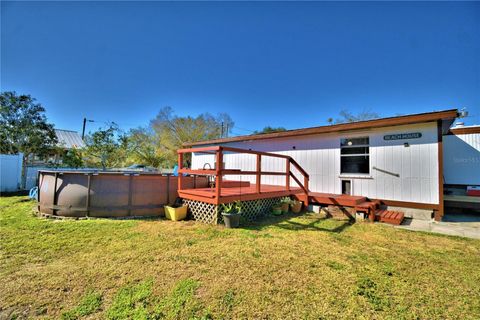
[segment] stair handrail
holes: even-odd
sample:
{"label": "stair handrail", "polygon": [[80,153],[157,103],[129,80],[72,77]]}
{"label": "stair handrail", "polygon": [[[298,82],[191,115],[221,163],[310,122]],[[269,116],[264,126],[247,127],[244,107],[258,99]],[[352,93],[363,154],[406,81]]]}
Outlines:
{"label": "stair handrail", "polygon": [[[308,198],[309,192],[309,174],[289,155],[243,149],[225,146],[208,146],[204,147],[197,147],[177,150],[179,167],[178,170],[179,173],[178,178],[179,191],[183,187],[181,182],[183,174],[211,175],[216,177],[217,181],[216,188],[216,196],[220,197],[221,180],[221,176],[226,173],[239,174],[257,174],[257,193],[259,191],[261,183],[258,177],[265,174],[270,175],[274,175],[278,172],[269,172],[261,171],[261,167],[257,167],[257,171],[230,170],[222,168],[223,158],[223,152],[245,153],[257,155],[257,162],[260,162],[262,156],[266,156],[279,158],[283,158],[287,160],[286,172],[282,174],[287,176],[286,186],[287,190],[290,190],[289,178],[292,177]],[[183,153],[201,153],[214,154],[216,158],[217,168],[209,169],[205,169],[205,164],[203,169],[193,169],[183,168]],[[290,164],[294,166],[304,178],[303,184],[298,177],[292,172]]]}
{"label": "stair handrail", "polygon": [[304,192],[307,197],[308,197],[309,193],[309,175],[294,159],[290,156],[289,155],[288,161],[295,166],[299,172],[303,175],[304,179],[304,181],[302,184],[300,181],[291,170],[290,168],[289,172],[289,177],[292,177],[294,180],[300,187]]}
{"label": "stair handrail", "polygon": [[290,158],[290,162],[301,172],[303,176],[309,178],[309,174],[295,161],[291,156]]}

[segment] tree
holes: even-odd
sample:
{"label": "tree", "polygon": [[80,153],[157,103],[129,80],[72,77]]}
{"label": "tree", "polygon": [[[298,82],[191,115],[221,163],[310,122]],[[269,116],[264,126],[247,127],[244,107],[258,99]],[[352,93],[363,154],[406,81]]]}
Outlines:
{"label": "tree", "polygon": [[128,135],[127,141],[128,159],[131,162],[143,164],[156,168],[167,165],[166,153],[159,142],[160,140],[155,131],[150,128],[138,128],[134,129],[131,129]]}
{"label": "tree", "polygon": [[[348,123],[376,119],[380,118],[380,116],[378,113],[369,111],[370,110],[365,110],[355,115],[350,112],[346,110],[342,110],[339,114],[341,118],[337,118],[335,121],[335,124]],[[331,123],[331,118],[329,118],[327,122]]]}
{"label": "tree", "polygon": [[201,114],[196,117],[187,116],[181,117],[175,115],[171,107],[163,107],[160,111],[155,119],[151,121],[151,127],[159,138],[158,143],[158,147],[164,150],[166,162],[171,165],[177,162],[177,155],[176,151],[186,143],[189,143],[220,138],[222,135],[222,122],[224,135],[233,128],[234,123],[228,114],[222,113],[215,117],[208,113]]}
{"label": "tree", "polygon": [[44,155],[50,150],[55,147],[57,140],[53,125],[48,123],[45,114],[45,108],[33,98],[29,95],[18,95],[14,92],[3,92],[0,96],[0,153],[15,154],[20,152],[24,154],[24,165],[31,154],[40,155]]}
{"label": "tree", "polygon": [[254,134],[262,134],[278,132],[286,131],[286,128],[282,127],[276,127],[266,126],[260,131],[254,131],[253,135]]}
{"label": "tree", "polygon": [[63,166],[71,168],[79,168],[83,166],[83,160],[81,151],[77,149],[74,148],[69,150],[64,154],[63,161]]}
{"label": "tree", "polygon": [[[89,165],[95,166],[99,164],[102,166],[103,170],[122,165],[126,157],[126,152],[127,140],[115,123],[111,123],[105,130],[101,128],[92,134],[86,136],[86,159]],[[93,159],[89,157],[93,155]]]}

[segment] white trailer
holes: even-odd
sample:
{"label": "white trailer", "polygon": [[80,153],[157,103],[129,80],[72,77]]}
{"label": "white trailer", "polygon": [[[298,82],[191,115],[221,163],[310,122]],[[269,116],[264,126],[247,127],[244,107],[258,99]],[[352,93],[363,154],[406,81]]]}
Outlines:
{"label": "white trailer", "polygon": [[[326,193],[357,195],[379,200],[390,206],[428,210],[437,212],[436,218],[440,219],[443,214],[443,183],[442,179],[443,161],[443,150],[442,139],[457,116],[457,110],[443,111],[372,120],[353,123],[286,131],[277,133],[227,138],[192,144],[190,146],[222,145],[226,146],[288,155],[295,159],[310,175],[310,191]],[[255,159],[252,155],[227,153],[223,156],[225,169],[255,170]],[[214,167],[214,155],[202,154],[193,154],[191,165],[192,169],[201,169],[209,166]],[[285,162],[279,159],[272,158],[262,162],[262,171],[285,171]],[[284,183],[284,177],[264,176],[261,183],[275,185]],[[255,176],[228,176],[227,179],[238,180],[242,179],[254,182]]]}

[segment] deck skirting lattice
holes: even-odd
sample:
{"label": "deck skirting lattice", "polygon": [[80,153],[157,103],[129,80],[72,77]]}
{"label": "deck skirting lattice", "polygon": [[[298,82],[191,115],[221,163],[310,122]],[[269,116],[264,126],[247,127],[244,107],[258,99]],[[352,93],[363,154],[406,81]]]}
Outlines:
{"label": "deck skirting lattice", "polygon": [[208,203],[194,200],[183,199],[183,204],[188,206],[188,213],[192,216],[194,220],[204,223],[209,224],[218,224],[219,206],[217,205]]}
{"label": "deck skirting lattice", "polygon": [[[223,219],[221,214],[222,210],[222,205],[216,205],[194,200],[183,199],[183,203],[188,206],[188,210],[194,220],[209,224],[223,223]],[[275,198],[268,198],[246,201],[242,201],[242,217],[249,221],[255,220],[259,217],[264,215],[270,211],[272,206],[279,203],[281,198],[277,197]]]}

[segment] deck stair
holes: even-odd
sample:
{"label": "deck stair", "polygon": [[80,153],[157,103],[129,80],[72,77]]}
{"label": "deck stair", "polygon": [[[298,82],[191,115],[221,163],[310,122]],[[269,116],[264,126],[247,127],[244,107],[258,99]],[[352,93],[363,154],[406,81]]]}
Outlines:
{"label": "deck stair", "polygon": [[404,213],[396,211],[382,210],[381,207],[381,202],[377,200],[370,200],[365,197],[359,196],[355,196],[323,193],[309,192],[309,203],[324,205],[331,205],[338,206],[353,207],[356,212],[363,212],[367,216],[370,221],[378,221],[395,225],[400,225],[404,219]]}
{"label": "deck stair", "polygon": [[342,194],[332,194],[326,193],[308,192],[309,203],[324,205],[331,205],[342,206],[353,207],[368,200],[366,197],[358,196],[354,196]]}
{"label": "deck stair", "polygon": [[380,206],[380,203],[377,201],[368,201],[368,200],[358,204],[354,206],[355,212],[363,212],[371,220],[369,221],[374,221],[375,217],[375,213]]}
{"label": "deck stair", "polygon": [[404,218],[404,214],[403,212],[395,211],[384,210],[380,210],[375,213],[375,220],[378,221],[395,225],[399,225],[403,222]]}
{"label": "deck stair", "polygon": [[384,210],[380,209],[381,203],[377,199],[372,201],[366,201],[355,206],[355,212],[364,212],[368,217],[370,221],[378,221],[395,225],[399,225],[403,222],[404,218],[404,212]]}

